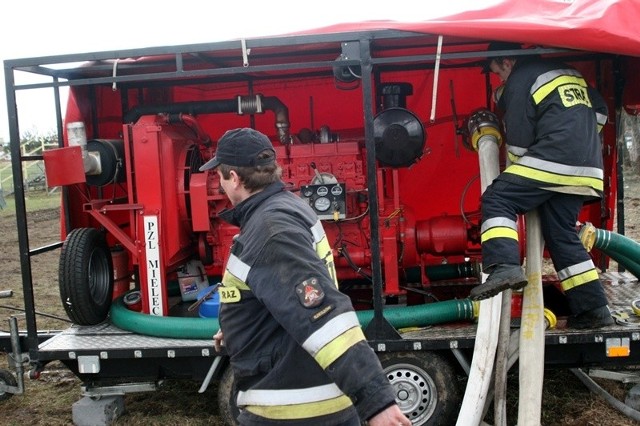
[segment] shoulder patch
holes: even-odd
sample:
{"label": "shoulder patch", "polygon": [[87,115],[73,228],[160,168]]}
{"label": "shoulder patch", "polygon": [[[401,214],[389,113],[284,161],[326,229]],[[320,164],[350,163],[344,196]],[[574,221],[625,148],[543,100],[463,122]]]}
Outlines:
{"label": "shoulder patch", "polygon": [[296,293],[301,304],[306,308],[312,308],[317,306],[321,304],[323,300],[325,295],[319,284],[317,278],[310,278],[297,285],[295,288]]}

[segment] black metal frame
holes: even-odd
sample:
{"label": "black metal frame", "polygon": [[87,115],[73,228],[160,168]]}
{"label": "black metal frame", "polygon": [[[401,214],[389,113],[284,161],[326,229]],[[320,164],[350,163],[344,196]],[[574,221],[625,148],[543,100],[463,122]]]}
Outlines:
{"label": "black metal frame", "polygon": [[[360,66],[362,71],[362,89],[371,219],[372,257],[372,274],[374,294],[374,319],[366,330],[371,346],[377,351],[404,351],[469,349],[473,347],[475,335],[469,331],[457,332],[441,338],[426,335],[415,339],[401,339],[396,331],[382,315],[382,273],[381,269],[375,147],[373,139],[374,95],[372,91],[372,80],[380,69],[392,70],[400,66],[430,68],[437,55],[422,55],[395,57],[375,57],[373,52],[387,52],[391,47],[436,46],[437,35],[385,30],[335,34],[279,37],[166,47],[147,48],[9,60],[4,62],[10,137],[21,267],[26,312],[27,332],[26,342],[31,360],[37,363],[45,363],[52,360],[71,361],[70,353],[39,351],[40,338],[37,331],[32,278],[31,256],[61,247],[61,241],[35,249],[30,249],[25,203],[21,162],[42,158],[21,156],[16,91],[45,88],[53,89],[59,140],[62,141],[63,128],[60,88],[65,86],[116,85],[126,89],[152,85],[166,80],[173,84],[185,84],[217,78],[249,80],[257,73],[276,71],[317,73],[331,71],[343,43],[357,43],[359,57],[344,60],[339,64]],[[608,337],[629,337],[630,333],[622,328],[605,332],[553,333],[546,336],[547,345],[575,345],[579,354],[584,343],[597,344]],[[486,52],[478,48],[474,40],[458,40],[459,44],[472,46],[467,52],[443,53],[439,60],[466,59],[479,62],[486,57]],[[15,84],[14,72],[28,72],[50,77],[52,82],[20,85]],[[286,46],[296,48],[294,53],[282,55],[283,63],[260,65],[261,59],[271,58],[269,49]],[[111,351],[104,363],[120,363],[130,357],[130,348]],[[525,53],[564,53],[592,58],[599,54],[580,52],[576,53],[555,49],[533,49]],[[174,357],[200,357],[201,346],[184,349],[177,348]],[[157,57],[158,61],[139,65],[127,63],[126,59],[134,57]],[[166,359],[166,349],[149,349],[148,354],[159,363]],[[634,362],[640,361],[640,333],[632,338]],[[252,49],[247,66],[242,65],[243,45],[248,49]],[[326,57],[326,60],[300,61],[311,54]],[[68,64],[82,62],[80,67],[56,68],[53,64]],[[199,68],[195,68],[192,58],[199,60]],[[114,61],[123,61],[122,65],[116,64],[114,76]],[[550,362],[563,363],[561,358]],[[586,359],[581,354],[574,359]],[[63,201],[66,206],[66,197],[63,191]],[[562,358],[561,349],[557,355]]]}

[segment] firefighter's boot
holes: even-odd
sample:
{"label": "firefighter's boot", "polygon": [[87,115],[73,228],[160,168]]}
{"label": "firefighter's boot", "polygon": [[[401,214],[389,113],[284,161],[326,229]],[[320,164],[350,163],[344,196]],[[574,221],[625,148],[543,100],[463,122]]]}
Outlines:
{"label": "firefighter's boot", "polygon": [[513,265],[501,264],[496,266],[490,274],[485,282],[473,288],[470,293],[471,300],[481,300],[489,298],[507,289],[517,290],[521,289],[527,285],[527,280],[520,265]]}
{"label": "firefighter's boot", "polygon": [[614,324],[614,320],[611,315],[609,308],[605,305],[579,314],[570,316],[567,321],[567,327],[575,329],[601,328],[602,327]]}

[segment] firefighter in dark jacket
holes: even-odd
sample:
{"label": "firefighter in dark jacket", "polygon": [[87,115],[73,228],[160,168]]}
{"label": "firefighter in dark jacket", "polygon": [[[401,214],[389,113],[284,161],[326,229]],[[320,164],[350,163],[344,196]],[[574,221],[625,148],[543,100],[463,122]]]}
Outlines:
{"label": "firefighter in dark jacket", "polygon": [[[603,189],[603,164],[599,131],[606,120],[607,110],[604,101],[576,69],[560,63],[542,60],[538,57],[522,56],[515,54],[489,58],[485,70],[498,74],[505,85],[497,105],[504,111],[504,123],[508,155],[511,163],[483,193],[481,233],[483,268],[489,275],[486,282],[472,289],[471,298],[478,300],[490,297],[508,288],[521,289],[528,283],[520,265],[518,237],[516,222],[517,216],[538,208],[544,239],[568,302],[572,314],[566,324],[573,328],[602,327],[613,323],[607,300],[594,264],[580,240],[576,230],[578,215],[585,202],[601,198]],[[496,42],[490,45],[489,51],[511,51],[521,49],[519,44]]]}
{"label": "firefighter in dark jacket", "polygon": [[215,169],[220,179],[220,184],[234,207],[221,213],[221,217],[240,228],[240,233],[235,237],[220,288],[220,332],[213,337],[218,349],[224,340],[235,378],[235,402],[240,409],[239,422],[243,425],[358,425],[366,419],[369,425],[411,425],[395,402],[394,394],[377,357],[366,341],[350,299],[338,290],[332,252],[320,221],[310,207],[295,195],[285,190],[272,144],[266,136],[252,129],[244,128],[229,131],[219,140],[215,157],[202,166],[200,170]]}

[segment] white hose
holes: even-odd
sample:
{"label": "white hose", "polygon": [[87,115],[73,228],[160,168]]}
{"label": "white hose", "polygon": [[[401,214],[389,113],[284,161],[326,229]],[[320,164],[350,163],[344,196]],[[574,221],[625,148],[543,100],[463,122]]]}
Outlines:
{"label": "white hose", "polygon": [[[508,351],[511,346],[515,346],[515,360],[519,354],[519,343],[513,342],[510,335],[511,312],[512,296],[513,290],[509,289],[502,292],[502,298],[501,315],[498,346],[497,350],[495,363],[496,367],[494,388],[495,392],[494,410],[495,426],[507,426],[507,374],[512,365],[508,361]],[[506,162],[507,168],[511,163],[507,155]]]}
{"label": "white hose", "polygon": [[[493,364],[497,346],[502,298],[497,296],[480,301],[480,309],[472,362],[465,393],[456,424],[460,426],[467,425],[479,425],[481,421],[493,370]],[[499,147],[498,142],[494,137],[484,136],[478,140],[478,150],[480,166],[481,187],[482,193],[499,174]],[[482,283],[486,281],[487,275],[482,273]]]}
{"label": "white hose", "polygon": [[524,290],[521,321],[520,344],[519,385],[518,426],[536,425],[541,425],[541,411],[544,370],[544,344],[545,330],[544,307],[542,288],[542,261],[544,242],[541,232],[540,218],[536,209],[526,214],[526,272],[528,283]]}
{"label": "white hose", "polygon": [[[506,369],[508,372],[518,359],[519,355],[519,337],[520,329],[516,327],[510,334],[508,347],[507,350]],[[488,412],[491,406],[491,400],[492,402],[494,397],[494,393],[495,385],[492,390],[491,386],[487,395],[487,401],[484,408],[482,418],[484,418]],[[496,426],[498,421],[496,418]],[[506,413],[505,415],[505,422],[506,420]]]}
{"label": "white hose", "polygon": [[506,407],[507,397],[507,374],[510,367],[508,364],[508,354],[510,343],[511,313],[512,290],[509,289],[502,292],[501,296],[502,298],[500,323],[499,328],[499,337],[495,362],[495,377],[494,424],[496,426],[507,426],[507,411]]}

